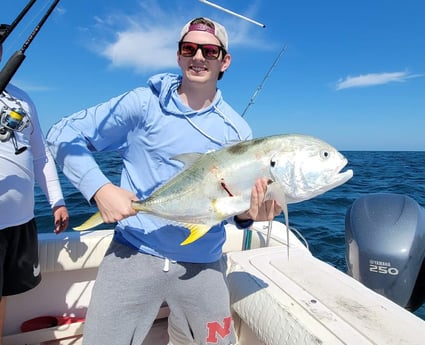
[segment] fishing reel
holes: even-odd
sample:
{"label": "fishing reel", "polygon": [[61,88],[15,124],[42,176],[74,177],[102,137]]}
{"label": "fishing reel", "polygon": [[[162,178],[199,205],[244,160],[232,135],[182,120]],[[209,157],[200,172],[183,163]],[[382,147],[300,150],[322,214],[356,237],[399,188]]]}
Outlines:
{"label": "fishing reel", "polygon": [[25,129],[29,125],[30,121],[28,116],[25,110],[21,108],[11,108],[5,105],[0,112],[0,142],[6,142],[11,140],[13,145],[15,149],[15,154],[19,154],[25,151],[28,148],[25,146],[18,148],[17,141],[15,136],[15,132],[20,132]]}

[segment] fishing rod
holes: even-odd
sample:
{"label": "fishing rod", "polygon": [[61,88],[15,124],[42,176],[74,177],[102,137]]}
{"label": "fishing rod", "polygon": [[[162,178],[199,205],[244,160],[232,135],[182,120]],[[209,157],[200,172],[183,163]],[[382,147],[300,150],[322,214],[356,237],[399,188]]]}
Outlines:
{"label": "fishing rod", "polygon": [[284,45],[277,56],[273,63],[264,77],[262,81],[254,92],[251,98],[246,107],[240,116],[244,117],[247,111],[252,104],[254,104],[255,98],[256,98],[263,87],[266,81],[269,77],[277,64],[280,58],[286,49],[286,45]]}
{"label": "fishing rod", "polygon": [[[251,98],[243,112],[240,116],[244,117],[247,111],[252,104],[254,104],[255,99],[263,87],[267,79],[268,79],[277,63],[284,52],[286,48],[286,45],[284,45],[271,66],[260,84],[254,92]],[[245,228],[243,239],[243,251],[251,248],[252,235],[252,231],[246,230]],[[266,247],[268,246],[271,238],[272,228],[272,221],[269,221],[267,226]],[[289,229],[287,229],[287,234],[288,256],[289,260]]]}
{"label": "fishing rod", "polygon": [[[20,154],[26,150],[27,146],[18,147],[17,140],[15,136],[15,132],[19,132],[26,128],[30,123],[30,119],[25,110],[20,107],[12,108],[2,101],[4,105],[0,109],[0,142],[4,142],[11,141],[15,149],[15,155]],[[25,52],[60,0],[55,0],[35,27],[24,43],[20,50],[16,51],[9,59],[6,64],[0,72],[0,95],[4,90],[22,63],[25,58]],[[26,14],[35,2],[37,0],[30,0],[25,7],[15,19],[11,25],[3,24],[0,25],[0,47],[6,39]]]}
{"label": "fishing rod", "polygon": [[0,44],[2,44],[26,14],[32,6],[36,1],[37,0],[31,0],[20,13],[15,19],[12,23],[12,24],[8,26],[6,30],[0,37]]}
{"label": "fishing rod", "polygon": [[[24,43],[20,50],[16,51],[9,59],[6,64],[0,72],[0,93],[3,92],[7,85],[10,81],[22,63],[25,58],[25,52],[48,18],[60,0],[55,0],[48,9],[45,14],[39,22],[35,27]],[[12,24],[11,24],[3,35],[1,35],[0,43],[1,45],[20,21],[26,14],[36,0],[30,0],[30,1],[17,17]]]}

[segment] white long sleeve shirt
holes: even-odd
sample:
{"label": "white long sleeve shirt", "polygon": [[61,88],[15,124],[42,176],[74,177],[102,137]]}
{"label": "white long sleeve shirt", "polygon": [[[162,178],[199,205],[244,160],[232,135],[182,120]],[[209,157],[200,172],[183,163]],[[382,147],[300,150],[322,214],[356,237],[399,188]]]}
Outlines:
{"label": "white long sleeve shirt", "polygon": [[27,113],[30,119],[30,125],[21,132],[15,132],[18,147],[27,146],[26,150],[19,154],[15,154],[15,149],[11,140],[0,142],[0,230],[6,228],[26,223],[34,217],[34,185],[36,180],[52,208],[56,206],[65,205],[64,200],[55,164],[51,154],[46,145],[40,126],[35,106],[27,94],[9,83],[5,92],[0,95],[0,111],[6,106],[13,108],[23,108]]}

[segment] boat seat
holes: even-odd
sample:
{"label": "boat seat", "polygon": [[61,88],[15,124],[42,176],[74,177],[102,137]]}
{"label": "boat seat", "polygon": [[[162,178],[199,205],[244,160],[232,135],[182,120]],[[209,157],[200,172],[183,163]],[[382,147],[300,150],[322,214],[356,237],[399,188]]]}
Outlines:
{"label": "boat seat", "polygon": [[58,235],[52,234],[39,234],[39,255],[41,272],[44,273],[62,271],[78,270],[82,269],[97,268],[102,260],[107,249],[112,239],[113,234],[113,230],[101,230],[103,231],[79,232],[66,232]]}
{"label": "boat seat", "polygon": [[[99,230],[97,231],[73,232],[66,232],[57,235],[53,233],[45,233],[39,234],[39,246],[40,266],[42,274],[42,281],[37,287],[23,294],[8,297],[7,312],[4,329],[4,345],[35,343],[34,339],[40,339],[39,343],[57,333],[77,336],[82,334],[82,324],[69,326],[66,332],[57,327],[27,333],[20,333],[20,325],[25,321],[36,317],[49,315],[58,316],[85,317],[98,268],[112,239],[113,230]],[[242,251],[245,232],[232,225],[226,225],[227,239],[223,249],[226,252]],[[251,248],[265,247],[268,222],[257,222],[252,226],[256,231],[252,231]],[[286,236],[285,231],[279,231],[281,237],[275,235],[270,242],[270,246],[282,245]],[[168,308],[165,304],[158,313],[157,319],[166,318],[169,313]],[[29,343],[26,339],[32,340]]]}

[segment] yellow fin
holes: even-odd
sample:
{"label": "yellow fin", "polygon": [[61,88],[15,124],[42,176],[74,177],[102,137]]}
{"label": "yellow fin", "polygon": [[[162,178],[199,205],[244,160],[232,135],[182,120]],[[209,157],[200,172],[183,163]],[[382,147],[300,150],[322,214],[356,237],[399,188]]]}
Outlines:
{"label": "yellow fin", "polygon": [[97,226],[103,223],[105,223],[104,222],[99,211],[93,215],[81,225],[73,228],[73,230],[80,231],[88,230]]}
{"label": "yellow fin", "polygon": [[211,226],[203,224],[185,224],[185,227],[189,229],[190,231],[190,235],[179,245],[186,245],[191,243],[197,240],[204,235],[210,230]]}

